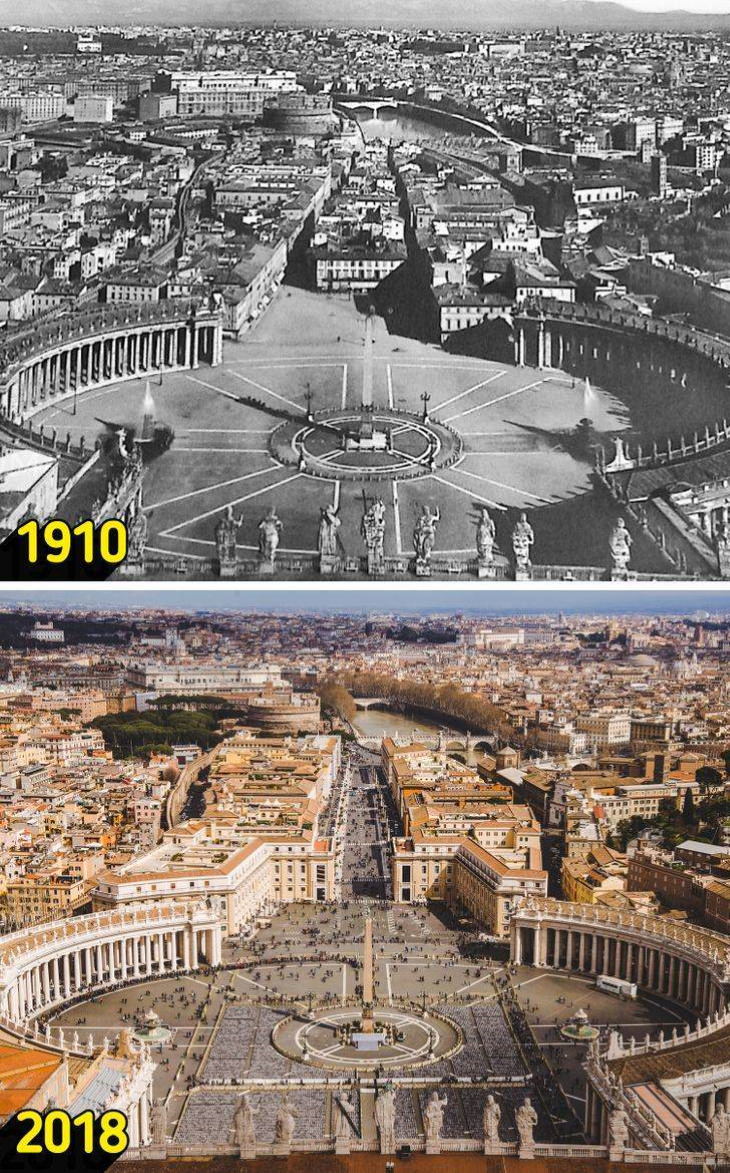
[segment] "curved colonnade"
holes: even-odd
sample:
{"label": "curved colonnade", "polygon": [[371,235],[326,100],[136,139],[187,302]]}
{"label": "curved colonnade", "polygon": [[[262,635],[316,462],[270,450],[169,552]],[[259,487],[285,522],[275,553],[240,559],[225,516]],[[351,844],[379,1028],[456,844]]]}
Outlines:
{"label": "curved colonnade", "polygon": [[0,414],[12,424],[21,425],[47,406],[93,388],[176,370],[195,369],[203,362],[216,366],[222,361],[223,329],[219,307],[196,308],[184,300],[163,300],[155,303],[98,305],[87,311],[34,323],[33,327],[11,334],[0,347]]}
{"label": "curved colonnade", "polygon": [[[92,1064],[102,1062],[109,1049],[109,1039],[101,1040],[101,1050],[95,1052],[91,1041],[82,1049],[75,1033],[69,1041],[61,1029],[54,1040],[50,1027],[30,1029],[29,1022],[35,1015],[57,1009],[72,999],[86,997],[111,986],[197,969],[201,964],[218,965],[221,958],[221,927],[219,910],[211,904],[172,902],[134,906],[110,913],[99,913],[19,931],[0,939],[0,1034],[8,1040],[64,1057],[85,1055]],[[116,1042],[116,1053],[134,1061],[114,1094],[112,1106],[127,1113],[131,1150],[143,1149],[151,1140],[153,1062],[146,1047],[134,1049],[121,1037]]]}
{"label": "curved colonnade", "polygon": [[[608,308],[596,303],[565,303],[544,298],[539,304],[522,305],[514,314],[514,365],[560,370],[575,377],[589,377],[611,391],[611,372],[620,372],[621,381],[660,377],[666,385],[691,398],[687,378],[716,387],[719,406],[723,402],[730,370],[730,341],[689,326]],[[632,458],[625,445],[621,468],[648,468],[684,460],[728,444],[728,410],[720,406],[724,416],[697,421],[694,437],[656,435],[642,453],[641,444]],[[598,452],[599,467],[604,468],[603,456]]]}
{"label": "curved colonnade", "polygon": [[637,984],[642,993],[674,1001],[697,1015],[697,1028],[674,1029],[670,1035],[626,1044],[615,1031],[604,1054],[594,1047],[589,1055],[585,1126],[588,1139],[601,1144],[610,1141],[610,1116],[618,1107],[626,1113],[633,1146],[652,1149],[710,1148],[709,1125],[718,1106],[730,1107],[730,940],[714,931],[641,914],[618,912],[551,899],[528,901],[514,914],[511,925],[511,956],[514,963],[595,976],[606,975]]}
{"label": "curved colonnade", "polygon": [[664,918],[599,909],[595,906],[547,899],[532,901],[518,910],[512,919],[512,959],[515,963],[567,970],[594,975],[607,975],[636,983],[642,990],[679,1002],[706,1018],[724,1009],[730,989],[730,941],[719,933],[696,927],[673,923]]}
{"label": "curved colonnade", "polygon": [[93,914],[16,932],[0,939],[0,1026],[22,1033],[33,1016],[53,1009],[74,998],[121,983],[196,969],[200,964],[219,965],[221,957],[221,925],[218,909],[206,904],[170,903],[131,905],[113,912]]}
{"label": "curved colonnade", "polygon": [[[586,378],[617,394],[626,404],[645,398],[643,436],[630,453],[624,436],[617,437],[614,457],[595,447],[595,476],[611,496],[641,527],[681,577],[728,577],[723,539],[730,522],[730,502],[726,473],[730,440],[727,388],[730,374],[730,340],[683,324],[619,311],[597,304],[546,301],[521,307],[514,315],[514,363],[545,369],[558,369],[575,378]],[[666,418],[677,420],[674,435],[655,430],[654,419]],[[641,470],[664,470],[653,477],[629,481],[629,473]]]}
{"label": "curved colonnade", "polygon": [[[730,340],[706,333],[698,328],[605,307],[597,303],[572,303],[546,298],[538,303],[523,304],[514,312],[514,365],[573,367],[579,360],[590,361],[600,360],[608,363],[612,361],[611,343],[623,335],[633,340],[654,341],[678,348],[693,358],[713,363],[724,372],[730,371]],[[576,342],[568,328],[579,328],[605,332],[606,336],[600,349],[597,333],[586,335],[592,339],[589,346],[582,337]],[[645,355],[640,353],[634,360],[635,368],[641,371]],[[676,379],[678,372],[669,365],[665,373]]]}

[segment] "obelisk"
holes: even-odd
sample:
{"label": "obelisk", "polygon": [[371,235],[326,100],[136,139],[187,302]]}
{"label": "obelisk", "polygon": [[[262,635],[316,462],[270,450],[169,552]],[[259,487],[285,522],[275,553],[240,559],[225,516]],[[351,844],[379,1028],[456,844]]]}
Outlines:
{"label": "obelisk", "polygon": [[365,924],[363,954],[363,976],[362,985],[363,993],[362,1032],[370,1033],[374,1030],[373,1013],[374,986],[373,975],[373,955],[372,918],[366,917]]}
{"label": "obelisk", "polygon": [[362,387],[360,435],[361,439],[371,439],[373,434],[373,424],[372,420],[373,406],[373,315],[369,314],[366,320],[363,363],[363,382]]}

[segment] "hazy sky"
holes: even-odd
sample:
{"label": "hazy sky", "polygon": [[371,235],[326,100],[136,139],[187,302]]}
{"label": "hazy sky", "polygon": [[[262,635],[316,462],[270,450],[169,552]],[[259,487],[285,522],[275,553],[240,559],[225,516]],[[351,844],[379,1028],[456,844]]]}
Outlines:
{"label": "hazy sky", "polygon": [[[626,7],[647,12],[685,11],[704,14],[708,13],[719,14],[730,13],[730,0],[618,0]],[[591,3],[601,0],[587,0]]]}
{"label": "hazy sky", "polygon": [[[647,13],[678,11],[702,14],[730,14],[730,0],[614,0],[619,6]],[[159,4],[154,0],[137,0],[128,6],[128,10],[117,14],[117,18],[127,24],[137,19],[153,21],[161,9],[165,17],[169,17],[169,3]],[[73,11],[73,21],[79,21],[79,0],[46,0],[43,5],[45,20],[41,17],[42,23],[63,23],[64,9]],[[0,0],[0,19],[10,24],[15,20],[27,23],[29,13],[15,0]],[[108,0],[86,0],[88,7],[88,18],[91,23],[98,19],[114,21],[115,10]],[[341,0],[342,18],[347,23],[349,5],[362,16],[361,0]],[[240,19],[246,19],[247,0],[230,0],[226,7],[228,16],[240,6]],[[413,7],[420,9],[423,18],[427,19],[430,0],[420,0],[417,4],[409,3],[409,18],[413,16]],[[491,0],[474,0],[475,11],[481,16],[488,13]],[[33,10],[31,20],[39,20],[39,0],[31,0],[29,7]],[[277,17],[278,0],[270,0],[270,19]],[[542,4],[538,0],[534,6],[536,17]],[[199,19],[204,22],[204,5],[199,11]],[[290,15],[291,2],[283,6]],[[585,0],[586,3],[601,3],[603,0]],[[307,0],[302,0],[302,10],[306,9]],[[184,19],[190,19],[190,14],[186,12]],[[395,13],[397,16],[397,0],[395,0]]]}
{"label": "hazy sky", "polygon": [[[518,23],[539,26],[541,11],[546,15],[548,25],[559,19],[560,0],[539,0],[529,5],[523,0],[352,0],[209,0],[208,4],[198,4],[196,0],[128,0],[126,5],[119,5],[114,0],[14,0],[0,0],[0,23],[9,24],[19,21],[24,25],[56,26],[89,24],[190,23],[250,21],[254,23],[267,23],[278,18],[290,22],[305,23],[310,12],[314,23],[361,24],[397,23],[427,25],[430,18],[445,25],[488,27],[490,15],[495,18],[495,27],[508,27],[513,7]],[[609,24],[632,24],[631,17],[622,18],[622,9],[644,14],[636,19],[645,25],[663,13],[691,14],[673,18],[693,28],[693,16],[724,20],[730,13],[730,0],[614,0],[605,17]],[[573,28],[581,23],[581,1],[568,0],[565,4],[565,21]],[[587,6],[602,0],[585,0]]]}
{"label": "hazy sky", "polygon": [[583,590],[579,589],[531,590],[500,589],[478,590],[404,590],[376,589],[332,590],[310,589],[178,590],[166,588],[150,590],[140,586],[131,591],[77,589],[53,591],[47,588],[0,593],[0,609],[28,605],[47,608],[71,606],[117,612],[135,607],[185,610],[236,611],[270,611],[276,613],[350,612],[423,613],[540,614],[564,612],[583,614],[666,614],[689,615],[700,609],[716,615],[730,616],[730,590]]}

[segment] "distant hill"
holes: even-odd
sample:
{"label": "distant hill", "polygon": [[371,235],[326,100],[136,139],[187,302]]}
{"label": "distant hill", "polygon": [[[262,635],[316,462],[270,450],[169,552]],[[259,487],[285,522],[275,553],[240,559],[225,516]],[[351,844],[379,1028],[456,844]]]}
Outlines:
{"label": "distant hill", "polygon": [[202,6],[199,0],[130,0],[123,6],[116,0],[25,0],[21,6],[14,0],[0,0],[0,23],[40,27],[101,24],[120,25],[158,24],[163,25],[263,24],[338,25],[493,29],[561,27],[585,31],[635,29],[668,29],[688,32],[697,29],[730,29],[730,13],[701,15],[683,11],[664,13],[641,13],[609,0],[591,3],[586,0],[477,0],[287,0],[209,0]]}

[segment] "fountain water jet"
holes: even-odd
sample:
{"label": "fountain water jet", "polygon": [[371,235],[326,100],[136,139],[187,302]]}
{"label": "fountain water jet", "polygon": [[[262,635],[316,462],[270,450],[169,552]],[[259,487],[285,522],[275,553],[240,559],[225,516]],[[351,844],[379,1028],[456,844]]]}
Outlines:
{"label": "fountain water jet", "polygon": [[154,437],[155,425],[155,406],[150,384],[148,379],[146,385],[145,394],[142,407],[143,417],[141,436],[141,440],[150,440]]}
{"label": "fountain water jet", "polygon": [[591,386],[589,378],[585,379],[583,398],[583,409],[586,412],[599,401],[595,392]]}

